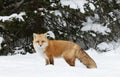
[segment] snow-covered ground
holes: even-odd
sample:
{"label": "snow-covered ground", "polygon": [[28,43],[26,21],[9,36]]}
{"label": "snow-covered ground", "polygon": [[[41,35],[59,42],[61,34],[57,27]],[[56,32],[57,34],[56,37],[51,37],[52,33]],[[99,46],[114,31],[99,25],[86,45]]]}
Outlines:
{"label": "snow-covered ground", "polygon": [[[114,44],[113,46],[107,45],[109,44],[102,42],[104,43],[99,44],[98,47],[99,48],[102,50],[109,50],[108,52],[100,53],[96,53],[98,52],[93,49],[90,49],[86,51],[95,61],[97,65],[97,69],[87,69],[80,61],[76,60],[76,66],[74,67],[69,66],[62,58],[55,59],[55,65],[47,65],[46,67],[44,59],[39,56],[35,53],[36,54],[19,55],[9,56],[0,56],[0,77],[37,77],[120,77],[120,56],[120,43],[116,44],[118,45]],[[111,32],[111,31],[107,26],[103,27],[101,24],[97,23],[98,24],[94,23],[93,25],[93,20],[89,19],[89,16],[86,23],[85,21],[83,24],[82,31],[91,31],[91,30],[95,32],[106,34],[106,32]],[[72,0],[61,0],[62,7],[63,6],[69,5],[71,9],[72,8],[75,9],[80,8],[80,10],[83,14],[85,12],[84,9],[83,5],[88,1],[84,0],[76,0],[76,2]],[[11,20],[14,18],[20,19],[20,21],[24,21],[23,17],[22,16],[26,15],[25,12],[22,12],[18,14],[15,13],[9,16],[0,16],[0,21],[5,22],[3,21]],[[0,37],[0,50],[1,48],[1,44],[4,38]],[[91,9],[93,10],[95,9],[93,5],[91,3],[90,5]],[[99,18],[98,19],[100,18],[96,16],[95,18]],[[55,11],[58,12],[60,11]],[[95,26],[98,25],[97,27]],[[100,29],[102,28],[103,30]],[[88,26],[89,24],[89,28]]]}
{"label": "snow-covered ground", "polygon": [[32,77],[119,77],[120,75],[120,65],[120,54],[113,51],[110,51],[106,53],[97,53],[94,49],[90,49],[86,51],[95,61],[97,64],[97,69],[87,69],[80,61],[76,60],[76,66],[74,67],[69,66],[62,58],[55,59],[55,65],[47,65],[46,67],[45,63],[44,59],[43,59],[39,56],[36,54],[19,55],[9,56],[0,56],[0,77]]}

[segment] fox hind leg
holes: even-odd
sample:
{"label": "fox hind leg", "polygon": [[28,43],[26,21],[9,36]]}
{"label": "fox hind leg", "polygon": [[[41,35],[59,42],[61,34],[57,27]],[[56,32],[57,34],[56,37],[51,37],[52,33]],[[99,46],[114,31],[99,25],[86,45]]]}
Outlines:
{"label": "fox hind leg", "polygon": [[50,64],[54,65],[54,61],[53,58],[51,58],[49,59],[50,63]]}

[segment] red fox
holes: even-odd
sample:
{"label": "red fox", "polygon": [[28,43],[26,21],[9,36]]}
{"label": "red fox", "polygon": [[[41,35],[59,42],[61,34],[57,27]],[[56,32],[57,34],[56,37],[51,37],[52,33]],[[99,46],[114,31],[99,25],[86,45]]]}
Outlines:
{"label": "red fox", "polygon": [[92,58],[83,50],[80,46],[73,42],[61,40],[49,40],[47,37],[46,33],[44,34],[38,34],[34,33],[33,36],[33,46],[36,52],[37,52],[42,55],[45,59],[46,61],[46,65],[51,64],[55,65],[54,64],[54,58],[57,57],[63,57],[67,63],[71,66],[75,66],[75,62],[76,58],[80,60],[87,68],[97,68],[96,64]]}

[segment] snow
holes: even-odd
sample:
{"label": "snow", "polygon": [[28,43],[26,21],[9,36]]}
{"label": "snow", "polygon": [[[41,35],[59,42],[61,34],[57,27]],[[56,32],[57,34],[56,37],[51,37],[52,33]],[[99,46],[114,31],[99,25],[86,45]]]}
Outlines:
{"label": "snow", "polygon": [[[32,77],[119,77],[120,75],[120,66],[119,68],[120,63],[119,58],[120,60],[120,51],[119,53],[120,47],[120,42],[116,43],[115,42],[109,43],[103,42],[96,46],[101,50],[107,50],[108,52],[101,53],[97,53],[97,51],[93,49],[91,49],[85,51],[93,58],[97,65],[97,69],[88,69],[78,60],[76,60],[76,66],[74,67],[69,66],[64,60],[63,58],[56,58],[55,61],[55,65],[45,65],[45,60],[39,55],[35,53],[33,54],[21,55],[19,54],[11,56],[0,56],[0,77],[27,77],[25,76]],[[106,35],[112,31],[108,28],[108,27],[98,23],[94,23],[94,19],[93,21],[89,16],[86,23],[85,21],[82,25],[84,26],[80,29],[83,31],[92,31]],[[84,12],[84,7],[83,5],[88,2],[85,0],[60,0],[62,6],[70,6],[70,8],[77,9],[79,8],[83,14],[85,11]],[[4,22],[7,21],[11,21],[13,18],[18,19],[20,20],[18,21],[24,21],[23,16],[26,15],[25,12],[18,13],[20,14],[15,13],[9,16],[0,16],[0,21]],[[56,16],[62,16],[60,12],[57,10],[54,12]],[[49,33],[51,37],[55,38],[54,32],[50,31],[46,33]],[[94,5],[90,3],[90,7],[92,10],[96,10],[95,9]],[[0,38],[0,50],[1,48],[1,44],[4,39],[1,36]],[[116,13],[118,17],[120,17],[119,12],[118,10],[113,11]],[[94,18],[99,19],[99,17],[96,13]],[[18,53],[25,50],[19,50],[15,52]],[[93,33],[89,33],[95,37],[96,35]],[[112,14],[114,13],[110,12],[110,16],[114,15]],[[118,0],[117,1],[117,3],[120,3],[120,1]],[[53,6],[57,6],[54,4],[50,5]],[[59,31],[59,33],[63,34],[63,33]],[[33,11],[36,13],[37,13],[37,11]],[[41,10],[41,8],[38,9]],[[66,25],[66,23],[63,24]]]}
{"label": "snow", "polygon": [[51,7],[53,7],[57,6],[54,2],[53,4],[52,2]]}
{"label": "snow", "polygon": [[[41,56],[36,53],[32,54],[21,55],[19,54],[11,56],[0,56],[0,77],[27,77],[25,76],[32,77],[119,77],[120,75],[120,66],[119,68],[120,63],[119,58],[120,60],[120,51],[119,53],[120,47],[120,40],[118,40],[116,44],[116,42],[105,43],[107,42],[102,42],[101,44],[97,45],[101,49],[107,48],[110,50],[107,52],[101,53],[97,53],[97,51],[91,48],[88,50],[85,51],[93,58],[97,65],[97,68],[95,69],[89,69],[84,66],[79,60],[76,60],[76,66],[74,67],[69,66],[64,60],[63,58],[55,58],[55,64],[53,65],[45,65],[45,60]],[[1,36],[0,39],[0,43],[1,43],[3,39]],[[48,33],[50,33],[49,31]],[[18,51],[19,53],[19,50]]]}
{"label": "snow", "polygon": [[[109,52],[100,54],[96,53],[97,52],[93,49],[90,49],[86,51],[95,61],[97,64],[97,69],[88,69],[81,63],[77,60],[76,62],[76,66],[74,67],[69,66],[62,58],[55,59],[55,65],[47,65],[46,67],[44,59],[39,56],[35,53],[36,54],[29,54],[22,56],[23,55],[6,56],[1,56],[0,59],[0,76],[3,77],[27,77],[25,76],[32,77],[119,77],[120,75],[120,66],[119,68],[120,63],[119,58],[120,58],[120,54],[113,53],[115,52],[113,51]],[[111,54],[113,55],[110,55]]]}
{"label": "snow", "polygon": [[20,12],[19,14],[13,13],[12,15],[8,16],[0,16],[0,21],[4,22],[7,21],[12,21],[13,18],[18,19],[20,20],[18,21],[24,21],[23,17],[22,16],[26,15],[25,12]]}
{"label": "snow", "polygon": [[87,19],[87,22],[84,22],[82,23],[83,27],[82,26],[81,31],[93,31],[97,33],[101,33],[103,35],[109,35],[107,34],[111,32],[110,28],[106,27],[108,26],[103,26],[103,25],[98,23],[94,23],[94,22],[89,16]]}
{"label": "snow", "polygon": [[89,3],[90,8],[94,11],[95,10],[95,6],[91,3]]}
{"label": "snow", "polygon": [[49,36],[53,38],[54,40],[55,38],[55,34],[51,31],[45,32],[49,35],[46,36]]}
{"label": "snow", "polygon": [[117,2],[116,3],[120,4],[120,0],[116,0]]}
{"label": "snow", "polygon": [[[81,9],[79,10],[83,13],[85,13],[84,6],[85,3],[88,3],[88,1],[86,0],[60,0],[60,1],[63,7],[64,6],[70,6],[70,8],[75,9]],[[95,10],[95,6],[91,3],[89,3],[89,4],[90,8],[94,11]]]}
{"label": "snow", "polygon": [[114,51],[116,53],[120,53],[120,52],[118,52],[120,49],[120,40],[117,40],[117,42],[114,41],[110,42],[103,42],[97,45],[97,49],[101,51],[107,51],[111,52]]}
{"label": "snow", "polygon": [[117,19],[114,14],[113,12],[109,12],[111,13],[107,13],[113,18],[113,21],[116,21]]}
{"label": "snow", "polygon": [[[88,2],[85,0],[60,0],[60,1],[63,7],[64,6],[70,6],[70,8],[76,9],[80,9],[80,10],[83,14],[85,11],[84,10],[84,6],[83,5]],[[92,5],[91,7],[93,7]]]}
{"label": "snow", "polygon": [[[119,58],[120,60],[120,51],[119,53],[120,47],[120,40],[118,40],[117,43],[115,42],[108,43],[104,42],[98,45],[98,47],[104,47],[108,48],[113,47],[107,52],[101,53],[97,53],[97,51],[91,48],[88,50],[85,51],[93,58],[97,65],[97,68],[95,69],[89,69],[84,66],[79,60],[76,60],[76,66],[74,67],[69,66],[64,60],[63,58],[55,58],[55,64],[53,65],[45,65],[45,60],[39,55],[35,53],[33,54],[20,55],[20,54],[15,55],[11,56],[0,56],[0,77],[27,77],[25,76],[32,77],[119,77],[120,75],[120,66],[119,68],[120,63]],[[0,38],[0,43],[3,39],[4,38]],[[113,46],[110,45],[112,44]],[[50,33],[49,31],[48,33]]]}
{"label": "snow", "polygon": [[[25,53],[25,50],[23,49],[18,49],[18,50],[14,52],[14,54],[18,54]],[[15,48],[16,50],[17,48],[17,47]],[[18,47],[18,48],[19,48],[20,47]]]}
{"label": "snow", "polygon": [[54,10],[56,11],[51,11],[49,12],[54,14],[54,15],[62,17],[62,15],[59,10]]}
{"label": "snow", "polygon": [[2,43],[4,39],[1,37],[0,38],[0,51],[2,47],[1,48],[1,43]]}
{"label": "snow", "polygon": [[101,50],[106,50],[107,51],[111,50],[112,47],[113,49],[112,45],[109,44],[105,42],[103,42],[99,44],[98,43],[97,48]]}

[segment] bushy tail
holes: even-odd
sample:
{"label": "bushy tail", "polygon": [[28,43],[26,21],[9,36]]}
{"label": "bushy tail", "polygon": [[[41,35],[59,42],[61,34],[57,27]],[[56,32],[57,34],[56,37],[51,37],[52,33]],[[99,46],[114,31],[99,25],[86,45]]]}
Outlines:
{"label": "bushy tail", "polygon": [[81,48],[78,50],[80,51],[76,51],[76,57],[88,68],[97,68],[97,66],[93,59]]}

